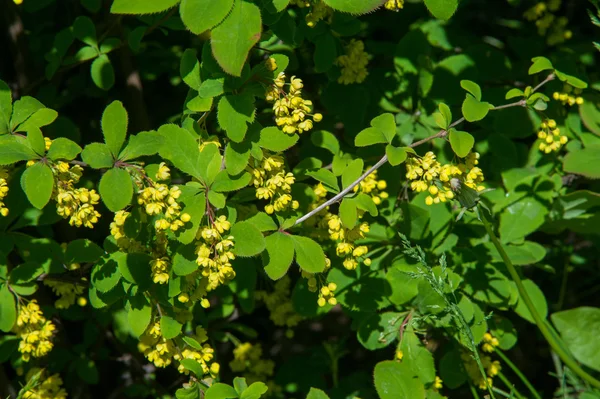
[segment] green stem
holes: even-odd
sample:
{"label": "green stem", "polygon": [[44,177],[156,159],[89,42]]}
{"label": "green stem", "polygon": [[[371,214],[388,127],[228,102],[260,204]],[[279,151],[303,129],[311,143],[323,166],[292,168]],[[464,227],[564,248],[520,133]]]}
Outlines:
{"label": "green stem", "polygon": [[511,390],[511,395],[513,392],[517,399],[523,399],[523,397],[520,393],[516,388],[508,379],[503,373],[499,372],[498,375],[499,379],[504,383],[507,388]]}
{"label": "green stem", "polygon": [[482,223],[493,244],[496,248],[503,260],[511,276],[517,287],[520,298],[525,304],[532,316],[538,328],[552,349],[561,359],[575,374],[595,387],[600,389],[600,381],[595,378],[582,369],[577,363],[557,341],[555,337],[551,332],[546,324],[544,319],[540,316],[535,307],[524,286],[518,273],[498,239],[495,235],[489,222],[482,209],[476,208],[478,216]]}
{"label": "green stem", "polygon": [[477,389],[471,381],[469,381],[469,383],[470,389],[474,399],[480,399],[479,395],[477,391]]}
{"label": "green stem", "polygon": [[540,395],[538,394],[536,390],[530,382],[524,375],[504,353],[497,349],[496,348],[495,352],[503,361],[517,376],[528,389],[531,393],[535,399],[542,399]]}

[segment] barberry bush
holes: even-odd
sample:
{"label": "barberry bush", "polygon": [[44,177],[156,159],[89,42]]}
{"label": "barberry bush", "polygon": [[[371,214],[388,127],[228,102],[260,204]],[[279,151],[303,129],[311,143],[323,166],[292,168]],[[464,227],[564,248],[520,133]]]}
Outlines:
{"label": "barberry bush", "polygon": [[598,67],[599,3],[560,0],[5,0],[1,7],[3,20],[0,68],[0,335],[0,395],[4,398],[352,399],[525,398],[600,398],[600,304],[598,300],[600,229],[600,76]]}

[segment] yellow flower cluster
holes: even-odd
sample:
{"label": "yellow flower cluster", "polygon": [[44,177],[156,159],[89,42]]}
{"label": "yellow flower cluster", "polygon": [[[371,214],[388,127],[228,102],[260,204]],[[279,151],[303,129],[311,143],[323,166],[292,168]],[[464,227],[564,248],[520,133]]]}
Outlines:
{"label": "yellow flower cluster", "polygon": [[549,0],[545,2],[539,2],[528,10],[523,14],[526,19],[535,23],[540,36],[544,36],[549,32],[550,32],[547,37],[547,43],[550,45],[554,45],[559,44],[572,37],[572,31],[566,29],[569,19],[563,16],[557,17],[554,13],[560,9],[561,5],[561,0]]}
{"label": "yellow flower cluster", "polygon": [[[213,220],[210,225],[200,229],[197,234],[196,252],[197,256],[196,262],[200,267],[201,276],[208,280],[204,290],[209,291],[216,289],[219,286],[228,282],[235,277],[235,272],[232,267],[231,262],[235,257],[232,251],[234,247],[234,237],[227,234],[231,227],[231,223],[227,220],[226,216],[222,215]],[[207,307],[208,302],[205,298],[203,307]]]}
{"label": "yellow flower cluster", "polygon": [[[319,122],[323,119],[320,113],[311,114],[313,107],[312,101],[303,99],[302,94],[303,82],[298,77],[292,76],[288,85],[286,82],[286,77],[284,72],[280,72],[274,81],[274,85],[269,86],[265,94],[266,101],[273,103],[273,109],[277,126],[280,126],[283,132],[289,134],[299,133],[300,134],[313,128],[313,122]],[[289,86],[288,92],[283,88]],[[312,116],[312,120],[308,118]]]}
{"label": "yellow flower cluster", "polygon": [[541,141],[538,147],[540,151],[541,151],[547,154],[554,151],[559,151],[562,146],[568,142],[568,138],[564,135],[561,135],[560,127],[559,129],[557,126],[556,120],[550,119],[542,122],[539,132],[538,130],[538,137]]}
{"label": "yellow flower cluster", "polygon": [[169,279],[169,274],[171,266],[170,258],[165,256],[161,256],[153,259],[150,263],[151,269],[151,275],[154,283],[163,284],[168,283]]}
{"label": "yellow flower cluster", "polygon": [[292,328],[298,325],[303,319],[303,317],[296,313],[296,312],[291,301],[291,281],[290,276],[286,275],[274,284],[274,289],[272,292],[262,291],[255,291],[255,298],[260,301],[263,301],[270,313],[270,320],[277,326],[286,326],[288,329],[288,336],[293,334]]}
{"label": "yellow flower cluster", "polygon": [[333,306],[337,305],[337,300],[335,297],[335,291],[337,288],[337,284],[331,282],[319,289],[319,297],[317,302],[320,307],[324,307],[327,303]]}
{"label": "yellow flower cluster", "polygon": [[33,368],[26,374],[26,379],[31,382],[35,378],[38,380],[29,387],[29,382],[18,395],[24,399],[67,399],[67,392],[62,386],[63,382],[59,374],[55,374],[45,377],[46,374],[44,370],[37,368]]}
{"label": "yellow flower cluster", "polygon": [[333,9],[327,5],[321,0],[315,0],[314,4],[312,4],[307,0],[291,0],[290,3],[291,5],[295,5],[301,8],[305,8],[309,7],[311,8],[309,12],[306,17],[307,26],[311,27],[315,27],[317,23],[321,20],[328,19],[329,24],[333,15]]}
{"label": "yellow flower cluster", "polygon": [[377,180],[377,169],[374,172],[370,174],[356,186],[354,187],[353,191],[356,192],[360,189],[361,192],[367,194],[371,196],[373,201],[376,205],[380,205],[382,201],[388,198],[389,194],[385,191],[384,191],[387,187],[387,182],[384,180]]}
{"label": "yellow flower cluster", "polygon": [[80,179],[84,170],[78,165],[71,167],[68,163],[59,161],[51,167],[55,178],[55,188],[53,193],[53,197],[57,203],[57,213],[64,218],[69,218],[69,224],[73,226],[79,227],[83,226],[89,228],[93,228],[101,215],[93,206],[99,203],[100,197],[96,191],[85,188],[75,188],[74,186]]}
{"label": "yellow flower cluster", "polygon": [[337,58],[335,63],[341,67],[341,75],[338,79],[338,83],[346,85],[354,83],[360,83],[364,81],[368,75],[367,66],[369,59],[369,55],[364,50],[364,44],[361,40],[352,39],[345,47],[345,54],[338,57]]}
{"label": "yellow flower cluster", "polygon": [[[138,193],[138,204],[142,206],[147,214],[151,216],[160,215],[162,216],[155,221],[155,228],[157,232],[169,230],[174,232],[180,229],[186,223],[190,221],[190,215],[186,213],[181,214],[181,207],[177,200],[181,196],[181,191],[178,186],[174,186],[170,187],[166,184],[158,183],[153,186],[146,187]],[[162,162],[156,175],[157,180],[165,180],[170,177],[169,168]]]}
{"label": "yellow flower cluster", "polygon": [[460,177],[467,186],[478,191],[482,191],[485,187],[480,184],[484,179],[482,170],[478,166],[479,153],[471,153],[467,155],[464,162],[457,165],[447,164],[443,165],[437,161],[434,153],[430,151],[426,153],[424,157],[411,157],[407,160],[406,165],[407,171],[406,178],[411,181],[410,188],[416,192],[428,192],[429,194],[425,200],[426,204],[430,205],[448,201],[455,197],[450,185],[450,180],[455,177]]}
{"label": "yellow flower cluster", "polygon": [[495,348],[499,346],[500,345],[498,339],[490,334],[489,332],[484,333],[482,349],[485,352],[491,353],[494,352]]}
{"label": "yellow flower cluster", "polygon": [[9,188],[8,187],[8,172],[4,169],[0,167],[0,215],[5,217],[8,215],[9,211],[4,202],[3,203],[4,198],[8,195]]}
{"label": "yellow flower cluster", "polygon": [[114,219],[110,226],[111,235],[115,238],[117,245],[120,249],[126,252],[146,252],[146,250],[140,242],[130,238],[126,236],[124,229],[125,223],[127,219],[132,213],[122,210],[115,213]]}
{"label": "yellow flower cluster", "polygon": [[559,91],[553,93],[553,100],[560,101],[563,105],[567,105],[572,106],[576,104],[581,106],[584,102],[584,98],[580,96],[581,92],[581,89],[573,89],[570,85],[565,85],[562,92],[557,92]]}
{"label": "yellow flower cluster", "polygon": [[343,265],[347,270],[355,270],[360,262],[364,263],[368,267],[371,263],[371,259],[364,256],[369,252],[369,248],[364,245],[356,245],[355,241],[365,237],[365,234],[369,232],[370,228],[368,222],[363,222],[352,228],[347,228],[343,227],[339,215],[328,214],[323,220],[327,225],[329,235],[331,240],[337,241],[336,248],[336,255],[341,258],[344,258]]}
{"label": "yellow flower cluster", "polygon": [[52,289],[55,294],[59,296],[59,299],[55,301],[55,307],[58,309],[66,309],[73,305],[77,299],[79,305],[84,306],[88,303],[85,297],[80,295],[84,294],[84,285],[76,283],[45,279],[43,283]]}
{"label": "yellow flower cluster", "polygon": [[[200,351],[185,344],[183,348],[178,348],[173,340],[169,340],[164,338],[161,333],[160,323],[157,318],[148,327],[142,335],[138,344],[138,348],[143,355],[157,367],[164,368],[170,365],[174,360],[179,362],[184,359],[192,359],[198,362],[201,366],[205,375],[210,375],[214,378],[220,369],[219,364],[211,361],[214,357],[214,349],[205,343],[208,339],[205,330],[200,327],[196,327],[196,333],[193,337],[198,343],[203,344]],[[179,363],[178,371],[183,374],[189,374],[188,370]]]}
{"label": "yellow flower cluster", "polygon": [[265,153],[262,160],[257,162],[257,166],[249,168],[253,179],[248,183],[256,188],[256,197],[270,202],[264,208],[266,213],[271,214],[284,211],[291,207],[294,210],[300,207],[298,201],[292,199],[291,188],[295,181],[294,175],[285,169],[284,158],[278,155],[272,155]]}
{"label": "yellow flower cluster", "polygon": [[232,371],[238,373],[244,373],[243,375],[247,380],[248,384],[259,381],[265,381],[273,375],[275,363],[271,360],[263,359],[262,356],[263,352],[260,344],[253,344],[246,342],[238,345],[233,352],[234,358],[229,364]]}
{"label": "yellow flower cluster", "polygon": [[18,351],[22,353],[22,359],[26,362],[30,360],[31,356],[38,358],[46,355],[52,350],[53,346],[51,339],[56,329],[53,323],[45,318],[36,300],[32,300],[25,306],[19,306],[19,312],[17,320],[13,330],[20,339]]}
{"label": "yellow flower cluster", "polygon": [[433,388],[436,392],[437,391],[443,388],[443,380],[438,376],[436,376],[433,384]]}
{"label": "yellow flower cluster", "polygon": [[477,364],[472,355],[464,351],[461,355],[467,373],[472,381],[482,390],[488,389],[486,385],[493,386],[493,379],[501,370],[500,362],[497,360],[492,361],[491,357],[486,355],[480,357],[481,362],[486,372],[486,377],[484,378],[481,374]]}
{"label": "yellow flower cluster", "polygon": [[404,7],[404,0],[387,0],[384,6],[387,9],[393,11],[398,11]]}

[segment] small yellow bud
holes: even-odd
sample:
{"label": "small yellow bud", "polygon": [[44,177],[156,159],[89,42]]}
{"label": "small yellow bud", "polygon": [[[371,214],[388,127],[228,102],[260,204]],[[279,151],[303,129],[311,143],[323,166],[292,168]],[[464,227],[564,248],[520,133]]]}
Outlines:
{"label": "small yellow bud", "polygon": [[191,216],[187,213],[182,213],[180,217],[180,220],[185,223],[189,222],[191,220]]}
{"label": "small yellow bud", "polygon": [[218,374],[220,370],[220,366],[219,363],[215,363],[217,362],[213,363],[212,364],[210,368],[210,373],[214,375]]}
{"label": "small yellow bud", "polygon": [[399,349],[398,349],[396,353],[396,359],[398,360],[402,360],[403,358],[403,351]]}
{"label": "small yellow bud", "polygon": [[337,303],[337,299],[333,297],[332,297],[328,299],[328,303],[333,306],[335,306]]}
{"label": "small yellow bud", "polygon": [[581,97],[577,97],[575,101],[577,105],[582,105],[584,103],[584,99]]}
{"label": "small yellow bud", "polygon": [[323,117],[322,114],[318,113],[317,113],[313,115],[313,119],[315,122],[319,122],[322,121]]}
{"label": "small yellow bud", "polygon": [[321,297],[320,297],[317,302],[318,306],[320,307],[324,307],[326,305],[326,301],[325,298]]}
{"label": "small yellow bud", "polygon": [[323,287],[321,288],[321,292],[324,296],[328,296],[330,293],[330,291],[328,287]]}
{"label": "small yellow bud", "polygon": [[337,285],[334,283],[332,282],[328,284],[328,287],[330,291],[335,291],[337,289]]}
{"label": "small yellow bud", "polygon": [[79,297],[77,300],[78,305],[82,307],[86,306],[87,304],[87,299],[84,297]]}
{"label": "small yellow bud", "polygon": [[372,262],[370,258],[366,258],[363,262],[366,266],[370,266]]}
{"label": "small yellow bud", "polygon": [[431,205],[435,202],[434,201],[432,197],[431,196],[427,196],[429,197],[426,197],[425,201],[426,205],[430,206]]}
{"label": "small yellow bud", "polygon": [[556,128],[557,125],[555,120],[551,119],[547,122],[548,127],[552,129]]}
{"label": "small yellow bud", "polygon": [[177,299],[178,299],[179,302],[183,303],[187,303],[189,300],[189,295],[187,293],[183,293],[179,295]]}

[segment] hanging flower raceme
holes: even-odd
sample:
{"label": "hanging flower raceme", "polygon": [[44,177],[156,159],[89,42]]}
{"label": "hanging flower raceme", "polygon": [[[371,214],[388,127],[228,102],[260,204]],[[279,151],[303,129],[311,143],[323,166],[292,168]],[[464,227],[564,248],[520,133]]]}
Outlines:
{"label": "hanging flower raceme", "polygon": [[376,205],[380,205],[382,201],[388,198],[389,194],[385,191],[384,191],[387,187],[387,182],[384,180],[377,180],[377,170],[376,170],[370,174],[356,186],[354,187],[353,191],[357,193],[360,189],[360,192],[370,195],[373,201]]}
{"label": "hanging flower raceme", "polygon": [[541,141],[538,146],[539,150],[547,154],[554,151],[556,152],[559,151],[562,146],[568,142],[567,136],[561,134],[560,128],[558,128],[556,121],[552,119],[548,119],[542,123],[538,132],[538,137]]}
{"label": "hanging flower raceme", "polygon": [[9,175],[6,169],[0,168],[0,215],[4,217],[8,215],[9,211],[5,204],[3,200],[7,196],[9,191],[8,184],[8,179]]}
{"label": "hanging flower raceme", "polygon": [[256,166],[248,168],[253,178],[250,182],[256,189],[256,197],[269,202],[264,209],[266,213],[271,214],[281,212],[290,208],[294,210],[299,207],[298,201],[292,199],[291,188],[295,181],[294,175],[286,170],[283,157],[265,152],[262,161],[256,161]]}
{"label": "hanging flower raceme", "polygon": [[345,54],[338,57],[337,58],[335,63],[341,67],[341,75],[338,79],[338,83],[347,85],[354,83],[360,83],[364,81],[368,75],[367,66],[369,59],[369,55],[364,50],[364,44],[361,40],[352,39],[345,48]]}
{"label": "hanging flower raceme", "polygon": [[117,245],[122,251],[127,252],[149,252],[142,243],[134,239],[127,237],[125,231],[125,225],[126,221],[131,215],[131,213],[127,211],[123,210],[116,212],[113,220],[110,225],[110,230],[111,234],[116,241]]}
{"label": "hanging flower raceme", "polygon": [[46,371],[38,368],[31,368],[26,375],[27,384],[21,391],[19,397],[26,399],[67,399],[67,392],[62,386],[63,382],[59,374],[48,375]]}
{"label": "hanging flower raceme", "polygon": [[288,336],[293,335],[293,331],[291,329],[299,324],[304,319],[294,309],[291,299],[291,281],[290,276],[286,275],[274,284],[274,288],[272,292],[262,291],[256,291],[255,296],[256,299],[264,302],[270,313],[270,320],[277,326],[284,326],[288,328]]}
{"label": "hanging flower raceme", "polygon": [[73,226],[79,227],[83,226],[89,228],[93,228],[95,223],[97,223],[101,215],[94,207],[100,202],[100,197],[96,191],[85,188],[75,188],[74,185],[78,183],[83,173],[82,167],[78,165],[72,166],[65,162],[59,161],[51,166],[55,181],[54,189],[52,197],[57,203],[57,213],[65,219],[69,218],[69,224]]}
{"label": "hanging flower raceme", "polygon": [[[230,281],[235,277],[235,273],[230,262],[235,258],[233,252],[234,244],[234,237],[228,234],[232,224],[227,220],[226,216],[222,215],[213,220],[209,225],[200,228],[197,234],[196,251],[197,256],[196,263],[200,266],[199,273],[201,278],[205,279],[205,282],[195,287],[196,291],[195,297],[201,296],[205,296],[206,292],[216,289],[217,287]],[[204,298],[201,303],[203,307],[208,307],[208,300]]]}
{"label": "hanging flower raceme", "polygon": [[404,0],[387,0],[385,4],[384,5],[385,8],[392,11],[398,11],[404,7]]}
{"label": "hanging flower raceme", "polygon": [[[313,106],[312,101],[303,99],[302,94],[303,83],[301,79],[292,76],[289,84],[285,82],[286,78],[285,74],[281,72],[274,81],[273,85],[269,86],[265,94],[266,101],[273,103],[273,108],[276,123],[286,134],[302,133],[313,129],[313,122],[319,122],[323,119],[320,113],[312,114]],[[284,90],[287,86],[289,91]]]}
{"label": "hanging flower raceme", "polygon": [[85,293],[84,278],[81,283],[74,282],[70,282],[46,279],[44,279],[43,283],[52,289],[55,294],[59,296],[59,299],[54,302],[57,309],[66,309],[73,305],[77,299],[79,306],[85,306],[87,303],[86,297],[81,295]]}
{"label": "hanging flower raceme", "polygon": [[539,2],[529,9],[523,14],[524,18],[530,21],[535,21],[539,36],[547,36],[547,43],[550,45],[554,45],[559,44],[572,37],[572,31],[565,28],[568,26],[568,18],[563,16],[559,17],[554,13],[560,9],[562,1],[560,0],[549,0],[545,1]]}
{"label": "hanging flower raceme", "polygon": [[557,91],[553,93],[553,100],[560,101],[563,105],[567,105],[571,106],[575,105],[583,105],[584,101],[583,97],[580,96],[582,90],[577,88],[575,89],[568,85],[564,85],[562,92]]}
{"label": "hanging flower raceme", "polygon": [[499,346],[499,340],[490,333],[486,332],[484,335],[483,339],[482,350],[486,352],[491,353],[495,351],[495,348]]}
{"label": "hanging flower raceme", "polygon": [[233,352],[234,358],[229,364],[232,371],[238,373],[243,373],[243,375],[247,380],[248,384],[259,381],[265,381],[273,375],[275,363],[271,360],[263,359],[262,356],[263,352],[261,344],[253,344],[246,342],[238,345]]}
{"label": "hanging flower raceme", "polygon": [[[323,220],[327,227],[330,239],[337,242],[336,247],[336,255],[343,259],[343,267],[349,270],[355,270],[361,262],[368,266],[371,264],[371,259],[365,256],[369,251],[368,247],[364,245],[357,245],[354,241],[364,238],[366,233],[370,232],[370,225],[366,222],[362,222],[352,228],[347,228],[343,227],[341,219],[338,215],[328,214]],[[364,211],[359,210],[358,209],[361,218]]]}
{"label": "hanging flower raceme", "polygon": [[486,188],[480,184],[484,181],[483,171],[477,166],[479,157],[479,153],[470,153],[464,160],[464,162],[457,165],[449,164],[442,165],[437,161],[434,153],[430,151],[426,153],[424,157],[411,157],[407,159],[406,166],[407,170],[406,177],[410,182],[411,191],[420,192],[429,192],[425,200],[426,204],[430,205],[448,201],[454,199],[454,192],[452,191],[451,182],[452,178],[457,178],[462,181],[465,185],[480,192]]}
{"label": "hanging flower raceme", "polygon": [[20,305],[18,309],[18,317],[13,329],[15,333],[20,339],[18,350],[21,354],[23,361],[27,362],[32,357],[38,358],[47,355],[53,348],[52,338],[56,329],[53,323],[45,318],[35,299],[30,301],[27,305]]}
{"label": "hanging flower raceme", "polygon": [[295,5],[301,8],[309,8],[309,11],[305,19],[308,27],[315,27],[318,22],[322,20],[326,20],[327,19],[330,24],[333,13],[333,9],[323,2],[323,0],[291,0],[290,3],[291,5]]}

